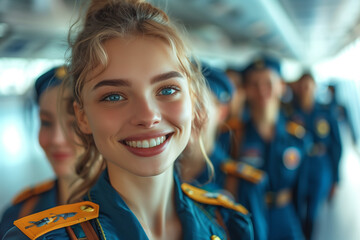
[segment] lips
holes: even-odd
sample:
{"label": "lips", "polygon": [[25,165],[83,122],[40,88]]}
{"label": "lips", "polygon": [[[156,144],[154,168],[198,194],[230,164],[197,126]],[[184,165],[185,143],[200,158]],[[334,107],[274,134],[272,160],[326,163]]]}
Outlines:
{"label": "lips", "polygon": [[167,145],[168,144],[171,137],[172,137],[172,132],[171,134],[161,135],[160,136],[148,137],[141,139],[128,139],[121,141],[120,142],[132,153],[139,156],[146,157],[150,157],[159,154],[165,150]]}
{"label": "lips", "polygon": [[66,160],[67,159],[71,157],[72,155],[68,153],[62,152],[56,152],[52,154],[52,156],[55,160],[60,161]]}

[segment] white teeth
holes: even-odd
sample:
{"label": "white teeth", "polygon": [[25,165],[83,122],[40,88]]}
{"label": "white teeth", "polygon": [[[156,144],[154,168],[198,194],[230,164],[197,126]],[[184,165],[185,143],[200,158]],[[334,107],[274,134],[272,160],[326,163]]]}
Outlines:
{"label": "white teeth", "polygon": [[155,139],[151,139],[150,142],[150,147],[153,147],[157,145],[157,144]]}
{"label": "white teeth", "polygon": [[142,147],[145,148],[149,148],[149,142],[147,140],[143,140],[142,143]]}
{"label": "white teeth", "polygon": [[166,139],[166,137],[164,136],[160,136],[162,137],[153,138],[145,140],[139,141],[126,141],[126,144],[129,146],[136,148],[149,148],[157,146],[163,143]]}

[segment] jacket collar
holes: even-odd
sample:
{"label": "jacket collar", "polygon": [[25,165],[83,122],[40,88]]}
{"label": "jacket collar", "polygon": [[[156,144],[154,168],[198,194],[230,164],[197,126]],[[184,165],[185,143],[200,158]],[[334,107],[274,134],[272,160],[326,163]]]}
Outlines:
{"label": "jacket collar", "polygon": [[[96,223],[101,233],[103,239],[130,239],[149,240],[140,223],[121,197],[111,185],[108,176],[107,169],[102,174],[97,182],[87,195],[85,200],[89,200],[100,205],[100,212]],[[186,196],[182,191],[180,181],[175,172],[174,176],[175,184],[175,198],[176,210],[180,219],[182,226],[183,239],[204,239],[208,240],[212,235],[216,235],[223,239],[225,239],[226,234],[222,228],[216,224],[205,209]]]}

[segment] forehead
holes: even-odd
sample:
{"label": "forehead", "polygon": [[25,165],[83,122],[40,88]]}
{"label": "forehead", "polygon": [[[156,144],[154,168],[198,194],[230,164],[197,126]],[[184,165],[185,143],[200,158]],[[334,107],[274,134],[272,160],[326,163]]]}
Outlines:
{"label": "forehead", "polygon": [[39,99],[39,105],[40,109],[45,109],[52,110],[56,111],[56,108],[59,86],[55,86],[57,87],[52,87],[47,89],[47,90],[42,93]]}
{"label": "forehead", "polygon": [[179,64],[176,54],[174,52],[166,42],[158,38],[144,36],[146,37],[133,36],[135,37],[123,38],[115,38],[108,40],[104,43],[104,49],[106,53],[108,61],[106,67],[99,65],[94,71],[90,73],[90,80],[93,80],[107,78],[117,78],[119,77],[129,79],[136,77],[147,77],[173,70],[180,71]]}
{"label": "forehead", "polygon": [[313,78],[309,76],[306,76],[302,78],[300,82],[305,83],[315,83]]}
{"label": "forehead", "polygon": [[248,73],[247,77],[247,81],[248,83],[253,82],[268,80],[272,80],[274,78],[274,74],[272,70],[270,69],[263,69],[261,70],[255,70]]}

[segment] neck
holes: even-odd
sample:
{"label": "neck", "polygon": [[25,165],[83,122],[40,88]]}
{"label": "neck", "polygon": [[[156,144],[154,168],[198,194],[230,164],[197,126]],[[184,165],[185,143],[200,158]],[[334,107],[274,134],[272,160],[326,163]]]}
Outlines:
{"label": "neck", "polygon": [[[186,182],[190,182],[195,180],[202,172],[206,166],[206,161],[205,161],[203,152],[201,149],[200,144],[198,140],[191,142],[186,152],[181,159],[181,179]],[[213,152],[215,143],[216,131],[208,132],[202,135],[202,139],[205,152],[208,156]]]}
{"label": "neck", "polygon": [[75,179],[74,177],[70,177],[66,176],[68,177],[58,177],[58,204],[66,204],[73,188],[73,185],[72,185]]}
{"label": "neck", "polygon": [[314,99],[309,97],[305,98],[303,98],[300,105],[301,109],[306,112],[310,112],[312,110],[314,103]]}
{"label": "neck", "polygon": [[268,106],[261,109],[253,108],[252,111],[252,119],[261,137],[265,140],[271,140],[273,137],[274,131],[274,127],[277,121],[278,117],[279,105],[275,103],[271,104],[270,105],[270,102]]}
{"label": "neck", "polygon": [[175,200],[173,172],[173,168],[170,168],[157,176],[145,177],[136,176],[128,172],[122,171],[119,174],[119,169],[108,168],[110,181],[112,185],[117,191],[137,218],[145,231],[151,239],[156,238],[165,234],[166,234],[166,227],[168,223],[174,222],[174,219],[177,219],[177,215],[175,205]]}

